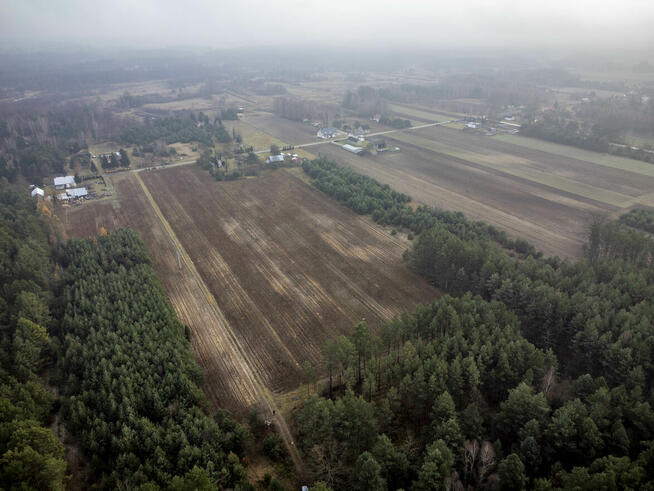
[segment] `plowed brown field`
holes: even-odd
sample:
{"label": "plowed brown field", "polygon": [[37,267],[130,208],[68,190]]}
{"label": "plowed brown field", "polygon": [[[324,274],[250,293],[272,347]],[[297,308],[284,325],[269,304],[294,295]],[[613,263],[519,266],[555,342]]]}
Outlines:
{"label": "plowed brown field", "polygon": [[648,205],[654,186],[654,177],[647,172],[602,163],[603,154],[588,154],[600,162],[579,159],[443,127],[430,127],[385,135],[390,144],[399,146],[401,151],[369,156],[357,156],[331,144],[313,147],[312,151],[356,170],[409,195],[418,202],[448,210],[462,211],[470,218],[487,222],[516,237],[525,238],[546,254],[570,258],[580,258],[592,216],[616,214],[638,203]]}
{"label": "plowed brown field", "polygon": [[406,268],[400,257],[407,245],[365,219],[357,216],[287,172],[279,170],[256,179],[218,183],[192,166],[115,177],[119,201],[90,203],[69,210],[65,221],[72,236],[94,236],[101,230],[130,225],[140,233],[153,256],[153,263],[181,320],[191,328],[193,353],[206,372],[205,392],[214,404],[242,414],[265,399],[300,385],[303,361],[321,362],[320,346],[330,337],[347,332],[363,318],[373,327],[402,311],[432,300],[438,293]]}

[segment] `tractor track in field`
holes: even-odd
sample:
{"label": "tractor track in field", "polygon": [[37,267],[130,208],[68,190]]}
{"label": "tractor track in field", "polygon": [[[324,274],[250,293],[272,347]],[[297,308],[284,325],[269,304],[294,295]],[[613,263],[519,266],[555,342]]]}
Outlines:
{"label": "tractor track in field", "polygon": [[222,321],[215,324],[218,329],[220,335],[225,341],[223,348],[228,347],[233,349],[239,362],[240,372],[243,381],[247,381],[250,387],[241,387],[251,393],[255,393],[257,402],[271,417],[280,435],[284,441],[289,454],[299,476],[304,475],[304,467],[301,458],[293,440],[292,435],[284,418],[276,404],[274,398],[260,378],[256,365],[249,357],[248,353],[241,344],[239,338],[235,335],[220,308],[215,298],[197,270],[192,260],[184,248],[145,184],[137,173],[135,177],[143,192],[179,254],[190,275],[195,279],[207,302],[216,313],[216,318]]}

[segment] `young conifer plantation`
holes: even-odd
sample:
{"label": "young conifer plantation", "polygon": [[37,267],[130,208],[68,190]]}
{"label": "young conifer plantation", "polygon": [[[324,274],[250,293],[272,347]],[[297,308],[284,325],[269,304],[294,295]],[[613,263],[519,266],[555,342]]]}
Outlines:
{"label": "young conifer plantation", "polygon": [[236,453],[242,452],[247,430],[220,411],[217,417],[220,424],[203,411],[205,400],[198,386],[202,374],[191,356],[184,330],[151,267],[146,249],[136,233],[129,229],[122,229],[94,240],[72,240],[65,246],[62,263],[65,269],[64,314],[62,325],[62,353],[57,366],[65,398],[64,412],[70,429],[79,439],[101,485],[105,488],[119,487],[156,489],[160,486],[191,490],[202,483],[207,486],[232,487],[245,479],[244,470]]}

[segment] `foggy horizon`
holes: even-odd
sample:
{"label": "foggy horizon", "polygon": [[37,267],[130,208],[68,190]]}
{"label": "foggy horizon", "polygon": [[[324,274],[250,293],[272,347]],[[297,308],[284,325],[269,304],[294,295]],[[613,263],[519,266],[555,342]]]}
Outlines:
{"label": "foggy horizon", "polygon": [[120,0],[109,5],[103,2],[74,0],[51,2],[40,0],[32,2],[4,1],[1,7],[0,36],[5,50],[210,48],[217,49],[300,46],[313,46],[367,50],[373,49],[460,50],[505,50],[512,52],[533,50],[558,55],[588,53],[594,56],[622,54],[625,58],[649,56],[648,49],[654,42],[654,9],[650,2],[639,0],[599,4],[585,0],[572,3],[558,0],[541,5],[507,0],[493,2],[469,1],[462,5],[364,0],[355,3],[338,0],[327,2],[285,0],[275,3],[250,0],[236,4],[205,0],[183,2],[146,0],[136,3]]}

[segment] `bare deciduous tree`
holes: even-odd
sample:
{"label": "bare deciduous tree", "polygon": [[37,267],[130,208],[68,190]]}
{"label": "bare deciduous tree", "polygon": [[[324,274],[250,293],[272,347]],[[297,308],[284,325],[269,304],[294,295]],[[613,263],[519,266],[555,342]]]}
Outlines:
{"label": "bare deciduous tree", "polygon": [[487,473],[492,469],[495,464],[495,453],[494,449],[492,445],[489,441],[484,441],[481,447],[479,455],[478,473],[479,477],[479,482],[482,482]]}

